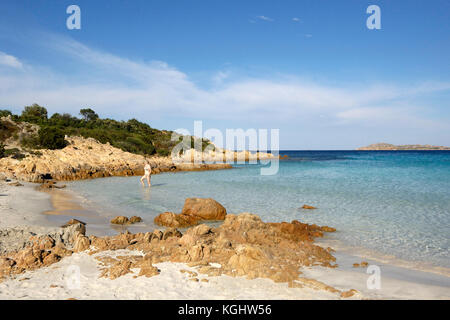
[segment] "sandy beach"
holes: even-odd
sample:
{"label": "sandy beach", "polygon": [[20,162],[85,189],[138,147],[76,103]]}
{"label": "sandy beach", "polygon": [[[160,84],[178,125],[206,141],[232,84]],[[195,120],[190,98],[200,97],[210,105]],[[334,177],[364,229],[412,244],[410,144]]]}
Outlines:
{"label": "sandy beach", "polygon": [[[50,266],[23,273],[0,282],[0,299],[194,299],[344,299],[339,294],[311,287],[295,288],[289,287],[287,283],[276,283],[269,279],[260,278],[249,280],[243,277],[231,277],[227,275],[211,276],[199,273],[197,269],[184,263],[166,262],[153,264],[161,272],[157,275],[149,278],[137,277],[138,269],[115,279],[100,278],[102,263],[98,258],[124,256],[144,256],[143,251],[111,250],[92,254],[88,251],[75,253]],[[376,261],[366,260],[370,265],[375,264],[381,268],[381,289],[368,289],[367,282],[370,276],[364,268],[353,268],[351,265],[362,258],[336,252],[338,268],[308,267],[300,269],[304,276],[317,280],[342,291],[356,289],[357,293],[346,299],[450,299],[450,277],[428,272],[417,271]],[[39,233],[55,229],[59,221],[67,221],[70,217],[95,219],[92,212],[83,212],[83,207],[65,190],[56,190],[52,197],[48,193],[35,190],[36,185],[26,183],[22,186],[13,186],[1,181],[0,224],[1,228],[20,226],[26,226]],[[73,270],[79,270],[80,277],[74,283]],[[99,228],[93,232],[102,233]],[[103,221],[98,216],[96,222]],[[29,200],[23,202],[24,197]],[[108,232],[116,232],[112,229]]]}

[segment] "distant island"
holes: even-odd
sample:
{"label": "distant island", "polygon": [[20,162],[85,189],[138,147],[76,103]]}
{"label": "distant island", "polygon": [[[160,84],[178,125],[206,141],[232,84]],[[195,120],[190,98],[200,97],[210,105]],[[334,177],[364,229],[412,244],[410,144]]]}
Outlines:
{"label": "distant island", "polygon": [[376,143],[363,147],[357,148],[357,150],[450,150],[450,147],[441,146],[425,145],[413,144],[415,145],[396,145],[385,143]]}

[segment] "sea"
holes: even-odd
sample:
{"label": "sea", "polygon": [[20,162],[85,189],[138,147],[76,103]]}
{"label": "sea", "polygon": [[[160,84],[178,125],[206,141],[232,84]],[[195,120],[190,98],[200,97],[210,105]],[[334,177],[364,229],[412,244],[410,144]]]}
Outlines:
{"label": "sea", "polygon": [[[138,177],[115,177],[69,182],[67,187],[82,198],[85,206],[91,207],[107,217],[118,215],[141,216],[149,229],[154,229],[153,218],[164,211],[181,212],[185,199],[190,197],[213,198],[222,204],[229,213],[249,212],[259,215],[265,222],[298,221],[334,227],[337,231],[326,236],[329,240],[348,248],[356,248],[408,262],[423,263],[450,269],[450,151],[294,151],[286,150],[279,153],[288,157],[279,161],[279,171],[273,175],[261,175],[261,169],[268,164],[234,164],[233,169],[212,171],[165,173],[151,176],[151,189],[141,187]],[[317,210],[306,210],[301,208],[304,204],[315,206]]]}

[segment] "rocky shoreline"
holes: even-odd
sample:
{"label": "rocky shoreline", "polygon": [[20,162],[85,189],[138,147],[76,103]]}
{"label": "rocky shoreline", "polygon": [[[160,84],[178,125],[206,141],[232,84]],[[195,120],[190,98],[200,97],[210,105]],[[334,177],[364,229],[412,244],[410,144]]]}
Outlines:
{"label": "rocky shoreline", "polygon": [[[91,138],[71,137],[66,139],[69,144],[62,150],[41,150],[39,154],[30,154],[22,160],[14,159],[9,157],[0,159],[0,178],[15,179],[30,182],[41,183],[47,180],[64,181],[88,179],[115,176],[130,176],[143,175],[145,157],[120,150],[108,144],[102,144]],[[163,172],[215,170],[233,168],[229,163],[191,163],[187,162],[176,164],[168,157],[151,156],[147,158],[151,163],[153,175]]]}
{"label": "rocky shoreline", "polygon": [[[324,232],[336,231],[331,228],[305,224],[296,221],[279,223],[265,223],[255,214],[243,213],[238,215],[229,214],[225,217],[222,225],[214,229],[204,223],[188,229],[183,234],[175,228],[144,233],[132,234],[128,232],[108,237],[86,236],[84,223],[74,220],[58,230],[38,235],[29,230],[9,229],[0,233],[3,244],[8,237],[13,237],[16,245],[9,246],[9,250],[3,250],[0,256],[0,281],[43,267],[47,267],[71,255],[83,252],[93,255],[103,252],[111,252],[122,250],[129,252],[141,252],[141,255],[101,256],[97,258],[102,267],[100,276],[113,280],[133,272],[136,277],[153,277],[161,272],[153,265],[164,262],[186,263],[191,267],[195,267],[198,273],[211,277],[225,275],[250,279],[265,278],[278,282],[286,282],[290,288],[301,288],[305,287],[323,290],[345,297],[353,296],[357,290],[342,291],[313,279],[302,277],[299,268],[306,266],[321,266],[331,268],[336,267],[332,248],[323,248],[314,244],[314,238],[322,237]],[[23,237],[16,237],[17,232],[21,233]],[[197,277],[192,277],[192,281],[199,281]]]}
{"label": "rocky shoreline", "polygon": [[450,147],[443,146],[423,145],[396,145],[385,143],[376,143],[363,147],[358,148],[356,149],[361,151],[368,150],[366,151],[374,150],[450,150]]}

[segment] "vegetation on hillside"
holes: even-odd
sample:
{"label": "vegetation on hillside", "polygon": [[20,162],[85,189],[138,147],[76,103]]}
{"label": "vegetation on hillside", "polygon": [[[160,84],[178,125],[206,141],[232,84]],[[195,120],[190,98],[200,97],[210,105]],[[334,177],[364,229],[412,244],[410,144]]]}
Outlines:
{"label": "vegetation on hillside", "polygon": [[[10,116],[16,123],[26,122],[38,125],[39,129],[38,133],[31,136],[20,138],[21,146],[27,149],[62,149],[66,144],[63,136],[81,136],[86,138],[91,137],[103,143],[109,143],[113,146],[132,153],[146,155],[151,155],[158,154],[164,156],[169,155],[173,147],[183,140],[181,135],[177,141],[171,141],[173,131],[160,130],[153,128],[147,124],[134,119],[126,121],[119,121],[111,119],[101,119],[95,111],[90,108],[85,108],[80,110],[81,119],[66,113],[62,114],[54,113],[50,118],[45,107],[35,104],[25,107],[21,115],[15,115],[7,110],[0,110],[0,117],[5,116]],[[0,122],[0,138],[3,141],[15,134],[13,128],[5,128],[5,124]],[[211,143],[204,139],[202,142],[203,149]],[[194,138],[191,137],[191,147],[194,147]]]}
{"label": "vegetation on hillside", "polygon": [[0,159],[6,156],[5,147],[3,143],[1,141],[0,143]]}

